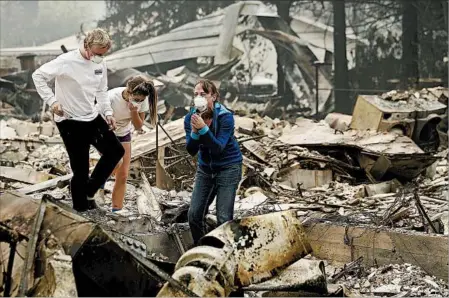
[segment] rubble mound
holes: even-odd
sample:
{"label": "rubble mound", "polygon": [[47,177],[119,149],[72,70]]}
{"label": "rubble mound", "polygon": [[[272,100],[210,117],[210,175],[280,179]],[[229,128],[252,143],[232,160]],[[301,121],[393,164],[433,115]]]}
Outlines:
{"label": "rubble mound", "polygon": [[421,90],[417,91],[404,91],[392,90],[381,95],[381,98],[387,100],[396,101],[414,99],[422,99],[432,101],[439,101],[445,104],[447,104],[448,99],[449,95],[447,88],[439,87],[433,88],[425,88]]}
{"label": "rubble mound", "polygon": [[348,276],[341,282],[350,290],[355,290],[362,294],[367,294],[371,296],[383,296],[408,297],[434,297],[436,296],[447,297],[449,294],[448,284],[443,281],[428,275],[422,268],[409,264],[400,264],[388,265],[377,268],[370,268],[362,277],[354,276]]}

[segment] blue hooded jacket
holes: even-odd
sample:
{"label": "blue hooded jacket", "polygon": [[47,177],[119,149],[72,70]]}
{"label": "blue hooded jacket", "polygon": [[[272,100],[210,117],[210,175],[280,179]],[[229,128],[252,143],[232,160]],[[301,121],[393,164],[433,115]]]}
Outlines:
{"label": "blue hooded jacket", "polygon": [[191,117],[196,111],[195,107],[185,116],[184,123],[184,127],[186,134],[186,149],[191,156],[195,156],[199,151],[198,161],[200,166],[205,169],[209,169],[212,171],[218,171],[222,168],[234,164],[241,163],[243,158],[239,145],[234,136],[234,118],[232,113],[225,107],[219,103],[215,103],[211,130],[207,125],[196,133],[192,132],[191,127]]}

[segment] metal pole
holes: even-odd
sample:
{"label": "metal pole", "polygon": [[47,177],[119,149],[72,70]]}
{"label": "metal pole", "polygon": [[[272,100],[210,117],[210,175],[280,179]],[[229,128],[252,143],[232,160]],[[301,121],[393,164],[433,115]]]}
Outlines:
{"label": "metal pole", "polygon": [[4,279],[5,280],[4,285],[5,283],[4,293],[4,297],[9,297],[10,295],[12,283],[13,268],[15,255],[16,253],[16,247],[17,243],[13,238],[10,244],[10,251],[6,275]]}
{"label": "metal pole", "polygon": [[316,99],[316,112],[315,116],[318,121],[319,117],[319,74],[318,76],[319,63],[317,60],[314,64],[315,68],[315,81],[316,79],[315,89],[316,95],[315,93]]}
{"label": "metal pole", "polygon": [[156,160],[158,161],[159,159],[159,146],[158,133],[159,121],[159,117],[157,117],[156,128],[156,152],[157,156]]}
{"label": "metal pole", "polygon": [[[160,127],[165,134],[169,139],[174,147],[177,145],[168,133],[160,123],[159,120],[159,114],[158,116],[157,127],[160,126]],[[195,168],[191,163],[187,156],[183,156],[183,157],[187,162],[192,169],[195,170]],[[158,130],[156,130],[156,139],[157,137],[156,146],[156,151],[158,148]]]}

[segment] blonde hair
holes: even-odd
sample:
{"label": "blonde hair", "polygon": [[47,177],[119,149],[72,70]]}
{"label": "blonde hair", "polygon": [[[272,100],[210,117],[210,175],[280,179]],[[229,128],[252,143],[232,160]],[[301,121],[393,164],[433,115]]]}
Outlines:
{"label": "blonde hair", "polygon": [[98,46],[102,48],[110,48],[112,43],[109,34],[104,30],[100,28],[96,28],[89,32],[87,34],[84,40],[84,46],[89,48],[93,46]]}
{"label": "blonde hair", "polygon": [[147,80],[141,76],[137,76],[132,78],[127,82],[126,86],[129,92],[133,95],[140,95],[148,97],[149,107],[149,113],[151,117],[150,122],[153,126],[157,125],[157,121],[158,117],[157,111],[158,95],[153,83],[151,80]]}

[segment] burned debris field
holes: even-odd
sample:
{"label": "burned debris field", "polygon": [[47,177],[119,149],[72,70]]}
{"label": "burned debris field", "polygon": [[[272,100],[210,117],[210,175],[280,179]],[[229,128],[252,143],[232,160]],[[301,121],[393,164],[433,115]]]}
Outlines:
{"label": "burned debris field", "polygon": [[[187,218],[196,164],[186,153],[182,118],[166,123],[158,133],[158,150],[156,150],[155,129],[148,128],[134,136],[132,164],[125,201],[126,214],[120,216],[101,210],[78,214],[72,210],[69,187],[70,169],[67,156],[55,130],[41,130],[50,122],[36,123],[14,119],[2,120],[2,139],[1,204],[2,250],[4,260],[15,256],[12,269],[3,275],[11,295],[16,295],[24,284],[28,295],[130,295],[174,296],[192,294],[218,296],[242,293],[246,296],[304,295],[327,296],[373,295],[378,296],[447,296],[447,215],[447,146],[442,142],[421,149],[411,131],[396,131],[383,128],[413,123],[410,119],[382,120],[377,129],[357,128],[357,118],[361,111],[356,108],[353,115],[331,114],[319,122],[303,118],[291,122],[257,115],[235,116],[235,134],[244,155],[243,173],[235,205],[235,221],[216,228],[215,203],[211,205],[207,219],[210,232],[199,247],[193,248]],[[395,99],[383,94],[375,99],[381,101],[412,101],[423,94],[435,103],[447,104],[447,89],[435,87]],[[113,178],[106,185],[105,205],[110,204]],[[80,284],[97,280],[97,286],[88,291]],[[25,266],[42,268],[21,277]],[[92,148],[91,167],[98,161],[99,155]],[[102,287],[117,279],[121,280],[117,286]],[[356,105],[367,103],[365,96],[360,96]],[[135,278],[142,280],[138,288],[132,287]],[[293,239],[300,245],[282,245],[282,240],[292,244]],[[108,259],[99,259],[92,254],[108,255]],[[446,136],[436,126],[439,139]],[[99,251],[87,249],[95,244]]]}
{"label": "burned debris field", "polygon": [[[86,48],[91,20],[80,16],[79,32],[63,33],[56,25],[45,25],[45,1],[2,1],[0,11],[2,20],[0,62],[0,297],[449,297],[449,193],[448,168],[447,1],[198,1],[191,5],[184,1],[104,1],[105,15],[97,16],[96,29],[110,38],[102,54]],[[94,75],[102,75],[103,92],[124,88],[118,95],[121,104],[134,113],[126,136],[114,133],[131,160],[125,179],[114,171],[94,198],[86,195],[90,204],[95,201],[99,208],[78,209],[71,183],[77,163],[70,162],[63,130],[56,119],[58,110],[39,94],[46,87],[53,93],[60,86],[49,80],[47,87],[35,80],[37,71],[78,51],[89,67],[100,61],[105,67],[94,71]],[[217,147],[220,155],[232,141],[232,148],[242,156],[241,175],[235,196],[232,221],[221,221],[220,203],[210,200],[205,217],[205,236],[195,238],[195,227],[192,223],[201,158],[186,146],[195,136],[200,140],[209,130],[218,145],[217,105],[233,119],[228,142]],[[89,169],[89,180],[102,157],[101,153],[88,143]],[[218,89],[211,103],[206,99],[205,80]],[[116,197],[119,181],[125,186],[123,208],[118,207]],[[140,78],[147,93],[139,94],[129,83]],[[209,165],[214,180],[211,149],[199,142],[198,151],[209,153]],[[200,97],[212,118],[204,118],[195,101]],[[117,114],[101,113],[111,131]],[[78,18],[73,6],[59,24]],[[37,31],[45,32],[45,38],[22,22],[35,18]],[[64,1],[48,1],[61,16]],[[82,15],[81,1],[66,1],[74,4]],[[20,27],[9,15],[20,14]],[[149,106],[145,113],[137,112],[147,101]],[[33,18],[26,7],[38,8]],[[204,121],[204,127],[194,127],[194,121]],[[101,106],[98,93],[92,106]],[[111,132],[98,130],[102,138]]]}

